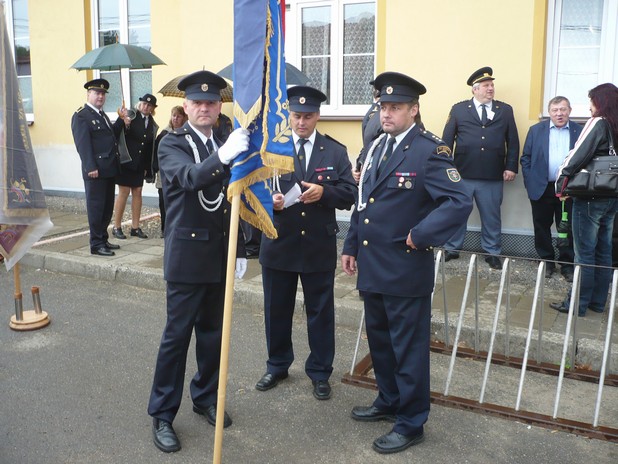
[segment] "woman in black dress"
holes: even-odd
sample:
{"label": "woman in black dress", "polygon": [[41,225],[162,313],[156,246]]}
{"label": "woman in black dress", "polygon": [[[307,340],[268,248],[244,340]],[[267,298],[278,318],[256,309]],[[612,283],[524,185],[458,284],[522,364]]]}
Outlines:
{"label": "woman in black dress", "polygon": [[114,222],[112,233],[117,239],[125,239],[126,237],[122,230],[121,225],[129,193],[132,195],[131,208],[132,213],[130,235],[142,238],[148,237],[140,228],[140,220],[142,204],[142,191],[144,179],[152,179],[152,162],[155,146],[155,140],[158,129],[157,125],[153,118],[155,111],[157,98],[150,94],[145,94],[139,101],[135,107],[137,116],[126,126],[124,132],[128,151],[131,157],[131,161],[122,164],[120,174],[115,178],[118,186],[118,194],[114,207]]}

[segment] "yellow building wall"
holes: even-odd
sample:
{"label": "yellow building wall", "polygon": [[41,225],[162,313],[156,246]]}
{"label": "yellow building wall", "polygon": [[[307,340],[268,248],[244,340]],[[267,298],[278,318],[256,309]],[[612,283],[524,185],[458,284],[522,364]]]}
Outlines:
{"label": "yellow building wall", "polygon": [[[378,0],[377,72],[396,71],[412,76],[426,86],[428,93],[420,98],[420,111],[427,129],[441,137],[449,111],[453,104],[472,97],[471,88],[465,83],[471,73],[482,66],[492,66],[495,78],[496,98],[513,106],[522,146],[529,126],[537,122],[545,102],[542,101],[545,33],[546,25],[546,0],[468,0],[464,1],[436,0],[429,2],[417,0]],[[320,129],[331,134],[348,146],[350,155],[358,153],[361,147],[360,124],[321,121]]]}
{"label": "yellow building wall", "polygon": [[[513,105],[522,146],[529,126],[537,122],[546,103],[543,98],[543,82],[547,0],[434,0],[430,2],[417,0],[377,0],[376,72],[397,71],[411,75],[427,87],[428,93],[421,97],[421,113],[427,129],[441,136],[449,110],[454,103],[471,98],[471,88],[465,84],[468,76],[479,67],[490,66],[494,68],[496,98]],[[34,122],[30,129],[40,171],[43,165],[42,185],[48,189],[63,188],[62,182],[48,183],[44,172],[52,172],[56,162],[67,163],[65,179],[78,179],[69,189],[83,190],[77,160],[70,129],[71,114],[86,101],[83,84],[93,73],[70,69],[71,64],[91,48],[90,0],[56,0],[52,2],[29,1],[34,109]],[[162,128],[168,123],[170,107],[182,103],[181,99],[161,96],[157,90],[174,77],[204,68],[215,72],[228,65],[233,59],[233,1],[219,2],[215,16],[210,5],[202,0],[180,0],[171,2],[151,1],[152,51],[168,64],[152,68],[153,92],[159,100],[156,119]],[[343,120],[330,120],[324,115],[317,128],[346,144],[352,162],[361,148],[360,117]],[[520,174],[516,181],[505,188],[505,203],[510,215],[531,215]],[[231,104],[224,104],[224,112],[231,115]],[[473,213],[470,224],[477,223]],[[144,194],[149,195],[149,185]]]}

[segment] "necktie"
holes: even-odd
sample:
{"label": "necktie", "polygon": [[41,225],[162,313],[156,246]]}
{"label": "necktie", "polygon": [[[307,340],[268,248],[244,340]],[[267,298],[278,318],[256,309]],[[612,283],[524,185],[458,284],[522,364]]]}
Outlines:
{"label": "necktie", "polygon": [[147,117],[144,118],[145,122],[145,128],[149,127],[148,126],[149,118]]}
{"label": "necktie", "polygon": [[481,116],[481,121],[482,125],[486,125],[487,123],[487,109],[486,111],[487,106],[484,104],[482,104],[481,107],[482,111]]}
{"label": "necktie", "polygon": [[111,123],[108,118],[106,114],[106,113],[101,110],[99,110],[99,114],[102,116],[106,123],[109,128],[111,129]]}
{"label": "necktie", "polygon": [[389,137],[386,150],[383,155],[378,165],[377,175],[378,173],[379,175],[380,169],[386,162],[393,152],[393,147],[396,141],[395,137]]}
{"label": "necktie", "polygon": [[211,140],[209,137],[206,142],[206,146],[208,154],[208,156],[210,156],[214,150],[214,148]]}
{"label": "necktie", "polygon": [[308,141],[307,139],[299,139],[298,144],[299,142],[299,148],[297,153],[301,168],[302,177],[304,178],[306,174],[306,154],[304,146]]}

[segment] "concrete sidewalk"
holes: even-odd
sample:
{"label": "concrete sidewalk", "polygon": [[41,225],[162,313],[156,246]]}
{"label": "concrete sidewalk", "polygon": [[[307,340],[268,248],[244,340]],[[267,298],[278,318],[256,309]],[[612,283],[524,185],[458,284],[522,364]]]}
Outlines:
{"label": "concrete sidewalk", "polygon": [[[41,285],[44,310],[50,311],[52,323],[48,328],[27,334],[0,327],[2,371],[3,402],[0,427],[0,462],[102,462],[170,462],[187,463],[208,462],[212,452],[213,429],[191,411],[187,392],[176,425],[183,444],[182,452],[166,457],[152,445],[149,420],[145,411],[158,340],[165,317],[165,284],[162,277],[163,240],[159,236],[156,209],[145,207],[143,228],[149,239],[111,240],[122,247],[113,258],[94,256],[89,252],[86,216],[81,201],[50,197],[48,204],[54,228],[23,258],[23,283]],[[334,394],[331,402],[314,402],[302,365],[307,348],[303,311],[295,313],[293,338],[297,359],[290,370],[290,379],[273,391],[262,393],[253,389],[265,366],[260,265],[251,259],[246,277],[235,283],[234,317],[227,404],[235,422],[225,436],[224,463],[289,463],[476,462],[480,463],[579,462],[587,458],[599,463],[616,462],[617,445],[463,411],[433,405],[425,443],[411,451],[384,457],[370,450],[372,440],[386,431],[385,424],[359,424],[349,419],[349,411],[356,404],[370,404],[376,392],[343,384],[339,380],[350,369],[362,307],[353,278],[336,273],[337,351],[332,379]],[[519,259],[513,266],[511,307],[511,350],[521,350],[524,330],[516,326],[516,311],[525,312],[534,292],[535,265]],[[560,417],[590,422],[597,385],[566,380]],[[530,372],[526,380],[522,409],[551,415],[556,378]],[[486,344],[501,273],[490,271],[482,260],[479,266],[479,317],[482,345]],[[519,371],[506,367],[493,365],[486,402],[513,407]],[[462,358],[457,361],[450,395],[477,399],[484,364]],[[468,263],[464,258],[446,264],[445,284],[450,324],[459,311]],[[561,350],[559,327],[567,317],[549,309],[543,313],[544,352],[548,357]],[[618,390],[606,388],[601,425],[618,427]],[[432,353],[431,390],[439,391],[444,386],[449,357]],[[438,339],[443,335],[442,285],[435,288],[433,332]],[[568,286],[555,276],[548,284],[545,294],[546,306],[552,295],[561,296]],[[461,344],[473,346],[473,313],[468,315]],[[599,343],[604,319],[600,316],[588,337],[589,342]],[[8,284],[2,287],[3,302],[11,303],[12,290]],[[194,366],[191,354],[186,371],[190,377]],[[369,350],[363,336],[360,357]],[[296,303],[302,306],[302,290]]]}
{"label": "concrete sidewalk", "polygon": [[[47,200],[53,227],[48,233],[21,261],[24,266],[118,282],[149,289],[164,289],[163,271],[163,240],[160,236],[158,209],[146,206],[143,210],[142,228],[150,238],[144,239],[128,236],[129,224],[124,227],[127,236],[126,240],[109,239],[122,247],[113,258],[90,255],[87,221],[83,199],[49,196]],[[510,311],[509,317],[514,346],[513,356],[523,350],[522,338],[527,333],[534,296],[537,262],[515,258],[512,262]],[[434,299],[434,331],[440,339],[444,337],[444,294],[452,327],[451,343],[454,336],[454,325],[460,310],[468,269],[468,257],[463,253],[461,258],[445,263],[445,291],[442,290],[442,278],[438,278]],[[559,274],[546,281],[543,308],[538,308],[535,320],[535,331],[541,325],[544,339],[556,346],[548,352],[550,362],[560,352],[567,316],[549,308],[549,302],[562,300],[569,287]],[[353,328],[358,326],[362,312],[362,303],[355,288],[355,277],[349,277],[339,270],[336,275],[335,290],[337,323]],[[479,324],[486,331],[491,328],[500,284],[500,272],[490,270],[479,256]],[[261,268],[257,260],[249,260],[247,273],[243,279],[235,282],[235,297],[240,304],[262,305]],[[606,332],[607,313],[601,314],[590,312],[583,318],[579,318],[577,324],[578,339],[585,339],[594,345],[602,345]],[[470,331],[474,324],[473,285],[470,291],[464,329],[461,336],[470,343]],[[299,286],[298,303],[303,304],[302,291]],[[612,370],[618,373],[618,360],[614,360]],[[614,330],[613,343],[618,343],[618,331]],[[582,364],[590,364],[591,360],[584,357]],[[618,358],[618,348],[612,351]],[[500,325],[504,326],[502,315]]]}

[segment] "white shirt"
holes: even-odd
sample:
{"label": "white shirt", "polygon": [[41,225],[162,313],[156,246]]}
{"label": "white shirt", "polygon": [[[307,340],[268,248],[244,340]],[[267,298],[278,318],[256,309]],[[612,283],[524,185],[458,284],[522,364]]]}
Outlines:
{"label": "white shirt", "polygon": [[549,144],[548,177],[548,182],[555,182],[558,170],[569,152],[570,140],[570,136],[569,123],[560,128],[556,127],[550,119]]}
{"label": "white shirt", "polygon": [[196,132],[198,136],[204,145],[205,147],[207,142],[210,138],[214,151],[218,151],[218,146],[215,141],[213,135],[213,134],[211,130],[211,135],[212,136],[208,137],[199,130],[189,122],[188,123],[192,129]]}
{"label": "white shirt", "polygon": [[[307,142],[305,142],[304,147],[306,157],[305,166],[305,171],[309,164],[313,146],[315,141],[316,135],[315,129],[312,134],[307,138]],[[296,149],[297,154],[301,146],[299,142],[300,138],[296,133],[292,131],[293,139]]]}
{"label": "white shirt", "polygon": [[489,116],[491,112],[492,106],[492,101],[491,101],[487,103],[482,103],[475,99],[477,98],[473,98],[473,101],[476,108],[479,119],[482,119],[482,105],[485,105],[488,119],[492,119],[494,118]]}

